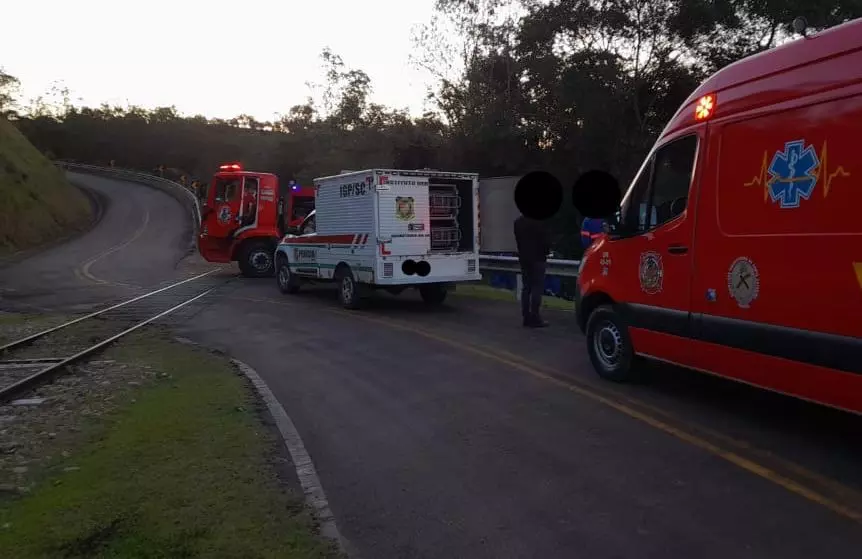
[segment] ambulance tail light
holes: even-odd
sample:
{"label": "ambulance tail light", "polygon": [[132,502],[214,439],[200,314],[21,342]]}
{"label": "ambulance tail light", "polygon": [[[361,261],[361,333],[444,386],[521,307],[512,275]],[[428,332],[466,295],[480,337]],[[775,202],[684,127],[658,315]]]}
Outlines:
{"label": "ambulance tail light", "polygon": [[705,121],[712,117],[717,106],[716,98],[715,94],[708,94],[701,97],[696,104],[694,117],[696,121]]}
{"label": "ambulance tail light", "polygon": [[409,276],[413,275],[417,273],[417,263],[412,260],[405,260],[402,265],[402,271],[405,275]]}

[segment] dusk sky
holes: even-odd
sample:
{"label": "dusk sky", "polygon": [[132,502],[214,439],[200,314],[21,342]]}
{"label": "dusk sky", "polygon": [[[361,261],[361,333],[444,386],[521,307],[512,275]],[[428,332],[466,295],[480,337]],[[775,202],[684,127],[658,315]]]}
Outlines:
{"label": "dusk sky", "polygon": [[430,21],[435,0],[367,0],[359,3],[345,0],[320,0],[311,2],[256,0],[239,2],[163,0],[118,2],[103,0],[32,0],[3,5],[4,28],[0,38],[0,66],[22,82],[22,101],[44,94],[56,81],[69,88],[77,104],[133,104],[148,107],[174,105],[184,113],[226,118],[246,113],[264,121],[304,101],[311,94],[305,82],[324,83],[320,53],[326,45],[342,57],[348,67],[367,71],[373,83],[372,100],[397,108],[407,108],[415,115],[422,113],[427,86],[434,80],[409,62],[415,49],[410,37],[415,27]]}

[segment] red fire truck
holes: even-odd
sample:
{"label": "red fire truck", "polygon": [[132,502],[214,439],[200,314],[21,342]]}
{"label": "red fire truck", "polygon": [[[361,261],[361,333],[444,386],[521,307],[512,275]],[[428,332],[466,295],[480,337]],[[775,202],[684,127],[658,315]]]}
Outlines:
{"label": "red fire truck", "polygon": [[[676,364],[857,413],[862,413],[862,236],[859,141],[862,124],[862,18],[733,63],[706,80],[685,102],[666,127],[625,194],[609,234],[594,242],[584,255],[578,280],[577,312],[593,365],[600,375],[619,382],[630,377],[641,358]],[[593,186],[610,183],[596,174]],[[611,214],[610,207],[592,213]]]}
{"label": "red fire truck", "polygon": [[204,259],[211,262],[227,263],[237,261],[243,274],[250,277],[265,277],[273,274],[273,256],[278,240],[285,234],[292,231],[314,207],[314,189],[291,183],[280,188],[277,176],[270,173],[245,171],[239,163],[223,164],[215,175],[202,203],[202,220],[198,244],[199,250]]}

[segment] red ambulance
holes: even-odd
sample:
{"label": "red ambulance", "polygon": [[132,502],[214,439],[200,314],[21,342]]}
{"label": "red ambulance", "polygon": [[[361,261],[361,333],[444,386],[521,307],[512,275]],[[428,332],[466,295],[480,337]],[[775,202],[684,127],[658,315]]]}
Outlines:
{"label": "red ambulance", "polygon": [[577,313],[593,366],[601,376],[618,382],[632,377],[641,359],[664,361],[857,413],[862,413],[862,136],[862,18],[736,62],[711,76],[687,99],[663,131],[623,197],[609,234],[591,245],[582,260],[578,282]]}

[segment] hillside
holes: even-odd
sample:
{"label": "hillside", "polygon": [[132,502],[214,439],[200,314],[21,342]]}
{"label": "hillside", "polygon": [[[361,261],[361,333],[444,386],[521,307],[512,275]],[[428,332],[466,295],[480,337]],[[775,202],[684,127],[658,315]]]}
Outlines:
{"label": "hillside", "polygon": [[0,118],[0,256],[41,245],[85,228],[90,221],[91,207],[88,198],[69,183],[61,173],[7,120]]}

